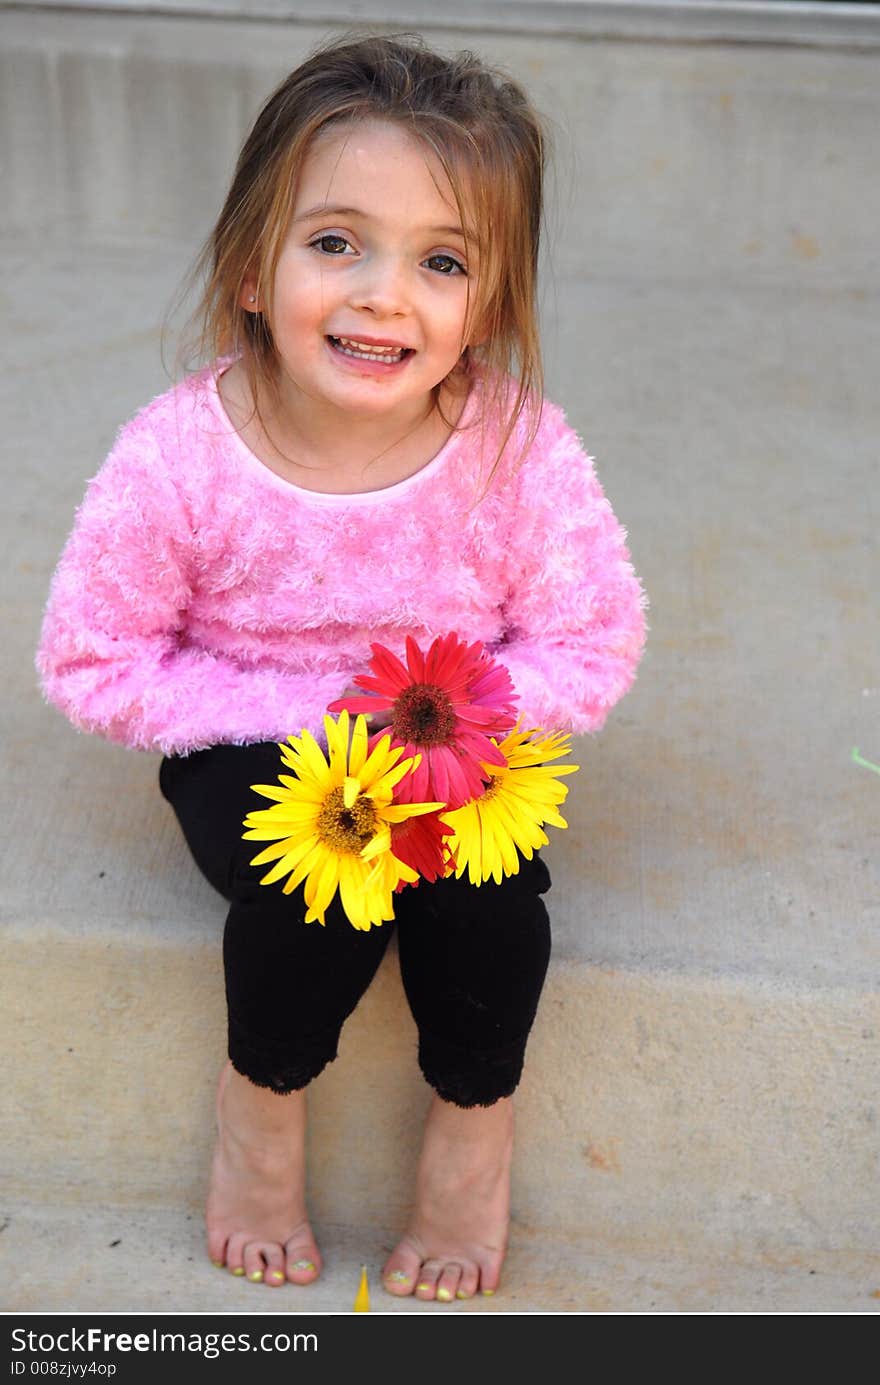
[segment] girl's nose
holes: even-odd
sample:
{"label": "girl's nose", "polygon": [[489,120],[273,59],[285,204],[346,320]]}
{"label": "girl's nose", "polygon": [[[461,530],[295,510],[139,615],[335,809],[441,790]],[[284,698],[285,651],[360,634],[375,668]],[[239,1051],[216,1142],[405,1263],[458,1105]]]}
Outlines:
{"label": "girl's nose", "polygon": [[399,263],[389,258],[376,259],[366,264],[353,286],[352,306],[370,311],[378,317],[389,317],[403,315],[408,311],[409,301],[406,272]]}

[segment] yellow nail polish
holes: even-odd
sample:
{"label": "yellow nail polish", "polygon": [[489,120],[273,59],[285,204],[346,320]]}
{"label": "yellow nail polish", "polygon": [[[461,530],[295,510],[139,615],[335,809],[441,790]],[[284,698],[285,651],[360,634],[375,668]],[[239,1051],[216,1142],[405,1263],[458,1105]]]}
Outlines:
{"label": "yellow nail polish", "polygon": [[232,1270],[232,1274],[236,1276],[240,1277],[245,1275],[245,1271],[243,1267],[237,1267]]}
{"label": "yellow nail polish", "polygon": [[225,1262],[217,1260],[212,1260],[212,1264],[216,1267],[221,1269],[225,1268]]}
{"label": "yellow nail polish", "polygon": [[416,1292],[427,1292],[431,1290],[431,1285],[424,1283],[419,1283],[416,1287]]}
{"label": "yellow nail polish", "polygon": [[496,1290],[487,1288],[482,1290],[482,1294],[485,1296],[493,1296]]}
{"label": "yellow nail polish", "polygon": [[284,1280],[286,1276],[283,1272],[276,1270],[270,1271],[270,1278],[280,1282]]}
{"label": "yellow nail polish", "polygon": [[248,1275],[249,1280],[253,1282],[262,1282],[265,1273],[261,1270],[255,1270]]}
{"label": "yellow nail polish", "polygon": [[465,1299],[469,1296],[463,1291],[459,1289],[456,1293],[456,1299]]}
{"label": "yellow nail polish", "polygon": [[451,1301],[453,1296],[451,1292],[445,1288],[441,1288],[437,1290],[437,1295],[438,1300],[445,1302]]}

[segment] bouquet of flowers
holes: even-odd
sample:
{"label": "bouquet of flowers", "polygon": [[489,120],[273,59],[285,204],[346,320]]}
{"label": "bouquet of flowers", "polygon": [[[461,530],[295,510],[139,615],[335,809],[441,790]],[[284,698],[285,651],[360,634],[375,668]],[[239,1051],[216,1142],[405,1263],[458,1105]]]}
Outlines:
{"label": "bouquet of flowers", "polygon": [[[373,643],[370,672],[354,679],[363,696],[351,695],[331,703],[325,717],[326,755],[308,730],[280,745],[282,761],[290,773],[279,773],[279,784],[251,786],[274,806],[247,814],[245,839],[272,843],[253,858],[252,865],[273,864],[260,883],[268,885],[286,878],[283,888],[288,893],[303,883],[308,921],[321,921],[338,890],[342,906],[353,927],[367,929],[393,918],[393,895],[402,888],[466,872],[474,885],[518,873],[521,855],[527,859],[548,841],[543,826],[568,827],[558,808],[569,792],[560,779],[577,771],[578,765],[552,763],[570,753],[569,735],[522,729],[515,713],[516,694],[507,671],[478,642],[468,645],[453,633],[436,638],[425,653],[408,637],[405,665],[385,647]],[[367,718],[381,715],[389,724],[369,734]]]}

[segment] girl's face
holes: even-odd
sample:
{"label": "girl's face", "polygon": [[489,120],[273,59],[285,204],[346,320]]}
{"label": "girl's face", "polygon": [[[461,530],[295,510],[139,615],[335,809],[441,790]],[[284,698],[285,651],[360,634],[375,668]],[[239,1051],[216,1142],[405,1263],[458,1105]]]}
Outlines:
{"label": "girl's face", "polygon": [[321,407],[356,419],[388,414],[409,422],[417,409],[429,407],[431,390],[453,370],[464,348],[469,289],[473,296],[476,277],[473,242],[469,239],[470,261],[452,189],[437,161],[402,129],[388,122],[373,120],[327,132],[315,139],[303,165],[291,221],[274,278],[271,329],[282,368],[282,396],[290,389]]}

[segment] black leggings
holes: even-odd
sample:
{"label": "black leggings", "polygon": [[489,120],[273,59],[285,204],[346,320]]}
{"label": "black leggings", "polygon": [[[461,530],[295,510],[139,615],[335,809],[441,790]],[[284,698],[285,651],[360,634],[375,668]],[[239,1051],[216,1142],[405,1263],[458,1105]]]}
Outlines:
{"label": "black leggings", "polygon": [[276,742],[242,746],[223,745],[161,762],[159,787],[175,812],[195,861],[210,883],[231,903],[223,936],[230,1054],[234,1068],[256,1084],[283,1093],[305,1087],[336,1055],[341,1028],[374,977],[396,924],[403,986],[419,1033],[419,1063],[426,1080],[445,1099],[460,1106],[490,1105],[516,1088],[549,961],[551,928],[541,896],[550,886],[549,872],[540,857],[521,861],[520,874],[476,887],[454,878],[408,887],[394,897],[395,921],[363,932],[351,927],[336,897],[326,913],[326,924],[306,923],[302,886],[285,896],[280,883],[263,887],[258,882],[268,868],[248,864],[263,845],[242,839],[244,815],[267,804],[249,786],[276,782],[282,764]]}

